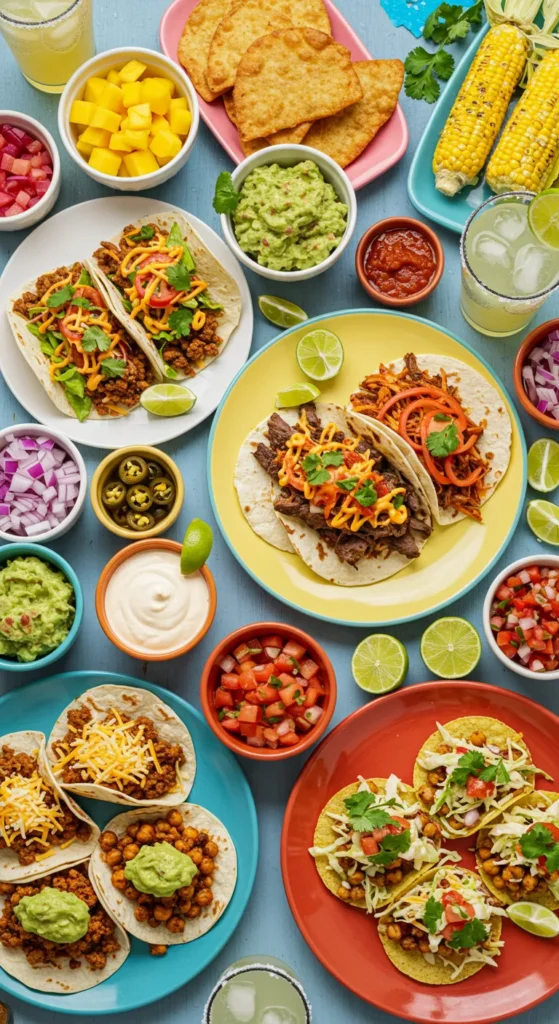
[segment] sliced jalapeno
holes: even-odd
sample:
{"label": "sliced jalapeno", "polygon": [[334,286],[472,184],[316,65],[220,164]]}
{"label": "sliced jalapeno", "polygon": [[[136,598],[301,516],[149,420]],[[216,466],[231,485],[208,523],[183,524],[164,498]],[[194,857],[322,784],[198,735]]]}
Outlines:
{"label": "sliced jalapeno", "polygon": [[176,490],[174,483],[167,477],[157,477],[152,483],[151,486],[154,504],[161,506],[169,506],[174,501]]}
{"label": "sliced jalapeno", "polygon": [[114,521],[121,527],[127,527],[127,515],[129,511],[129,507],[125,504],[119,507],[111,509],[111,514]]}
{"label": "sliced jalapeno", "polygon": [[164,476],[164,471],[163,466],[155,461],[150,461],[147,463],[148,473],[148,483],[152,483],[156,478]]}
{"label": "sliced jalapeno", "polygon": [[128,488],[126,495],[126,500],[129,507],[132,511],[145,512],[151,507],[153,500],[152,489],[146,484],[136,484]]}
{"label": "sliced jalapeno", "polygon": [[146,461],[139,456],[132,455],[125,458],[119,465],[118,470],[118,474],[121,481],[128,486],[142,483],[148,476],[148,467]]}
{"label": "sliced jalapeno", "polygon": [[129,528],[137,532],[143,532],[151,529],[155,524],[155,519],[152,513],[129,510],[126,517],[126,521]]}
{"label": "sliced jalapeno", "polygon": [[101,497],[102,502],[107,508],[112,509],[117,508],[124,504],[126,500],[126,486],[119,480],[111,480],[105,484],[102,490]]}
{"label": "sliced jalapeno", "polygon": [[159,523],[166,519],[169,513],[167,508],[161,507],[153,506],[152,510],[156,523]]}

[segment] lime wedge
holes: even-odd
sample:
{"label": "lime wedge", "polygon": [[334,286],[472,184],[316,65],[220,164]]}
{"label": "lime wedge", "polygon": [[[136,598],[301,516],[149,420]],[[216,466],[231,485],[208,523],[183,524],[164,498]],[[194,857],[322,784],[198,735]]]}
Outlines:
{"label": "lime wedge", "polygon": [[514,904],[507,909],[508,917],[518,926],[532,934],[540,937],[551,938],[556,937],[559,933],[559,919],[548,907],[531,902],[523,901]]}
{"label": "lime wedge", "polygon": [[299,340],[296,351],[296,356],[299,367],[307,376],[314,380],[327,380],[337,375],[343,363],[344,353],[342,342],[333,332],[323,329],[316,329],[307,333]]}
{"label": "lime wedge", "polygon": [[259,308],[262,313],[269,321],[278,326],[284,328],[294,327],[308,319],[308,315],[302,308],[286,299],[280,297],[269,295],[261,295],[258,299]]}
{"label": "lime wedge", "polygon": [[559,546],[559,506],[542,499],[537,499],[529,502],[527,509],[527,520],[530,527],[538,539],[555,546]]}
{"label": "lime wedge", "polygon": [[372,634],[364,639],[357,647],[354,652],[351,665],[354,680],[361,689],[369,693],[377,695],[388,693],[398,688],[403,682],[408,670],[408,654],[402,643],[391,635],[383,634]]}
{"label": "lime wedge", "polygon": [[460,617],[444,617],[437,620],[428,627],[423,634],[420,649],[421,655],[428,669],[439,677],[447,679],[461,678],[470,674],[475,668],[481,656],[481,644],[479,634],[472,624]]}
{"label": "lime wedge", "polygon": [[298,406],[316,399],[320,396],[320,390],[314,385],[306,382],[302,382],[291,386],[278,392],[276,399],[276,408],[284,408]]}
{"label": "lime wedge", "polygon": [[200,569],[206,562],[211,552],[213,541],[213,531],[209,524],[200,519],[193,519],[185,532],[181,554],[180,568],[183,575],[189,575]]}
{"label": "lime wedge", "polygon": [[542,437],[532,444],[528,453],[528,481],[531,487],[540,492],[549,492],[555,490],[559,485],[559,444],[554,440]]}
{"label": "lime wedge", "polygon": [[533,234],[540,242],[552,249],[559,249],[559,189],[552,188],[543,191],[533,198],[528,207],[528,223]]}
{"label": "lime wedge", "polygon": [[140,402],[144,409],[156,416],[169,417],[181,415],[190,411],[197,401],[197,396],[187,387],[170,383],[161,383],[148,388],[140,395]]}

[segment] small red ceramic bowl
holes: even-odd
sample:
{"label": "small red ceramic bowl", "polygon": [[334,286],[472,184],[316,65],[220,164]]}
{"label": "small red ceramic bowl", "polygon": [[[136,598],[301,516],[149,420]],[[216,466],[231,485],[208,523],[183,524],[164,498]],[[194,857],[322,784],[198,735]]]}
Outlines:
{"label": "small red ceramic bowl", "polygon": [[[202,708],[207,721],[216,736],[233,752],[247,758],[262,761],[279,761],[301,754],[315,744],[324,734],[330,722],[336,705],[337,687],[334,669],[324,649],[309,635],[294,626],[275,622],[261,622],[244,626],[225,637],[215,648],[206,662],[202,675],[200,689]],[[249,746],[246,741],[225,730],[220,723],[214,700],[214,694],[223,671],[218,664],[241,643],[276,633],[304,646],[312,660],[319,664],[325,693],[322,702],[324,713],[316,725],[308,733],[304,734],[295,746],[271,748]]]}
{"label": "small red ceramic bowl", "polygon": [[554,330],[559,330],[559,319],[552,319],[538,326],[527,335],[517,352],[513,369],[513,377],[515,390],[519,401],[525,410],[537,421],[549,430],[559,430],[559,421],[552,417],[539,411],[529,398],[524,387],[522,377],[522,370],[530,352]]}
{"label": "small red ceramic bowl", "polygon": [[[356,271],[361,284],[367,293],[376,301],[394,308],[406,308],[426,298],[437,286],[441,278],[444,267],[444,251],[441,243],[432,229],[418,220],[410,217],[390,217],[378,222],[370,227],[361,238],[356,250],[355,261]],[[413,230],[422,234],[432,249],[435,259],[435,270],[431,278],[425,286],[413,294],[400,297],[391,296],[377,289],[366,276],[364,267],[367,253],[374,240],[379,236],[388,232]]]}

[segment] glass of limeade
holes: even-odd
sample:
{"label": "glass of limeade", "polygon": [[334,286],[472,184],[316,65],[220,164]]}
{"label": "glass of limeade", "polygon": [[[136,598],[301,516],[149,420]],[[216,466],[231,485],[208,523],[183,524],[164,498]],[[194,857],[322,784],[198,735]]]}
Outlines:
{"label": "glass of limeade", "polygon": [[93,56],[95,51],[92,16],[92,0],[0,0],[0,29],[17,61],[24,76],[30,84],[42,91],[50,93],[61,93],[65,85],[76,69]]}
{"label": "glass of limeade", "polygon": [[462,282],[460,305],[462,314],[472,327],[484,334],[496,337],[512,335],[525,328],[542,304],[555,290],[559,283],[559,251],[548,247],[539,241],[531,231],[528,220],[528,207],[535,194],[528,192],[510,192],[491,198],[473,212],[466,225],[460,243]]}
{"label": "glass of limeade", "polygon": [[301,984],[288,966],[280,960],[267,955],[249,957],[239,960],[225,971],[210,996],[204,1011],[203,1024],[312,1024],[311,1008]]}

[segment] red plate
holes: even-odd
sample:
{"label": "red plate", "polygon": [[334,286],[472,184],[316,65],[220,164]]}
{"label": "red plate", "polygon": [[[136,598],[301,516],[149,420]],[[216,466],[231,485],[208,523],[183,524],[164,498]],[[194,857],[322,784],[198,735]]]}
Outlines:
{"label": "red plate", "polygon": [[[390,963],[379,942],[375,920],[361,912],[347,907],[326,890],[307,851],[312,844],[314,826],[322,808],[332,794],[356,779],[357,775],[386,777],[392,771],[411,784],[415,754],[436,724],[467,715],[483,715],[499,718],[523,734],[537,765],[559,780],[559,719],[548,710],[515,693],[479,682],[433,682],[406,688],[367,705],[348,717],[324,739],[303,769],[293,789],[284,817],[281,848],[283,880],[292,912],[307,943],[328,971],[357,995],[381,1009],[414,1022],[444,1022],[448,1024],[487,1024],[527,1010],[559,990],[559,940],[537,938],[504,921],[503,937],[506,942],[496,968],[488,967],[458,985],[428,987],[405,977]],[[455,845],[463,856],[465,866],[474,867],[471,838]],[[545,779],[537,788],[551,788]]]}

